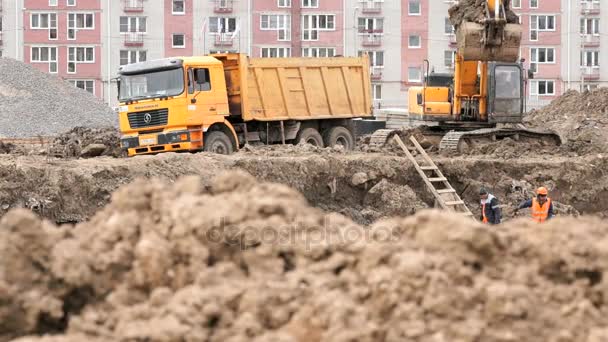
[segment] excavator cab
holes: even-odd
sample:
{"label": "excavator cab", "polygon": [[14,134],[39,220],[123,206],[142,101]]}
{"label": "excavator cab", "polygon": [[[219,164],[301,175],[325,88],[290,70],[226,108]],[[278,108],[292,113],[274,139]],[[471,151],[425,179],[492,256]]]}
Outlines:
{"label": "excavator cab", "polygon": [[524,107],[524,88],[523,69],[521,64],[513,63],[490,63],[488,67],[489,80],[488,85],[488,100],[487,104],[488,120],[491,123],[522,123]]}

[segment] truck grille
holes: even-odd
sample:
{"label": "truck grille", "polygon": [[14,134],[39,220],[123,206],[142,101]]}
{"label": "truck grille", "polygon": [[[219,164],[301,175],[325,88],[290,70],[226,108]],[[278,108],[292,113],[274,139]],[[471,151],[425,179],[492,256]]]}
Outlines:
{"label": "truck grille", "polygon": [[147,111],[132,113],[128,113],[128,118],[130,127],[134,129],[147,127],[167,125],[168,121],[168,109],[159,109],[157,110]]}

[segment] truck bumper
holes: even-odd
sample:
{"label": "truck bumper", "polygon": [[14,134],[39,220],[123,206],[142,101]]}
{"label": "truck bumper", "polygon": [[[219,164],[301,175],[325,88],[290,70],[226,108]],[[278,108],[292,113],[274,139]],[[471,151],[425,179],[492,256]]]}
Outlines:
{"label": "truck bumper", "polygon": [[[148,134],[144,134],[137,136],[125,136],[121,137],[121,147],[126,150],[129,156],[148,154],[153,154],[162,152],[179,151],[196,151],[202,149],[202,131],[192,131],[186,130],[184,131],[178,131],[162,133]],[[199,135],[200,139],[194,139],[193,135]]]}

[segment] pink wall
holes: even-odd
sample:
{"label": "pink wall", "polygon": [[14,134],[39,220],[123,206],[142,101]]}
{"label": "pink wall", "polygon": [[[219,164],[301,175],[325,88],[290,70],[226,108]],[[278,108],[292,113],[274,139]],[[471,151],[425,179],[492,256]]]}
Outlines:
{"label": "pink wall", "polygon": [[[193,0],[185,0],[185,14],[181,15],[175,14],[172,13],[172,0],[165,0],[164,17],[164,29],[165,35],[164,39],[165,45],[165,57],[184,56],[191,56],[193,52]],[[178,33],[185,34],[185,48],[172,48],[172,33]]]}
{"label": "pink wall", "polygon": [[[421,15],[409,15],[409,0],[402,0],[402,77],[403,83],[407,86],[419,85],[419,83],[412,83],[408,82],[408,67],[415,67],[422,68],[423,62],[427,57],[428,49],[428,17],[429,13],[428,0],[420,0],[421,8]],[[411,34],[419,35],[421,38],[421,48],[408,48],[409,38]]]}
{"label": "pink wall", "polygon": [[72,10],[76,9],[80,10],[99,9],[101,8],[100,0],[76,0],[76,6],[67,6],[67,0],[58,0],[58,6],[49,6],[49,0],[24,0],[24,7],[29,10],[36,9],[44,10],[48,9],[59,10]]}

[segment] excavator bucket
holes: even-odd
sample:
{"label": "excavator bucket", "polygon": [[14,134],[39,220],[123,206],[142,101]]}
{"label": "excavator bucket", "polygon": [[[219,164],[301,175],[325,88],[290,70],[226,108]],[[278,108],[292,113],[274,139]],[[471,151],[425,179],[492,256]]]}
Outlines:
{"label": "excavator bucket", "polygon": [[521,25],[517,24],[494,23],[480,24],[472,22],[464,22],[459,26],[457,31],[458,53],[463,56],[465,61],[484,61],[507,62],[513,63],[518,61],[519,51],[522,35],[522,30]]}

